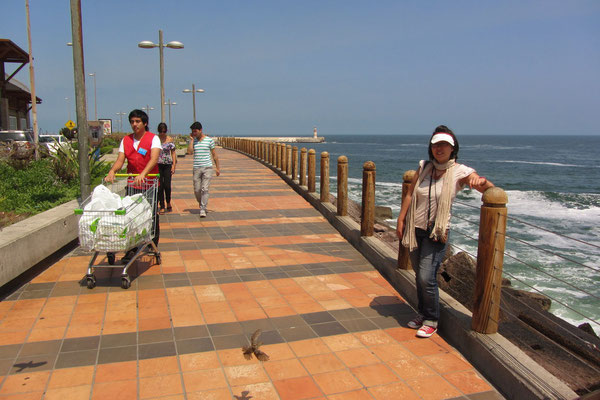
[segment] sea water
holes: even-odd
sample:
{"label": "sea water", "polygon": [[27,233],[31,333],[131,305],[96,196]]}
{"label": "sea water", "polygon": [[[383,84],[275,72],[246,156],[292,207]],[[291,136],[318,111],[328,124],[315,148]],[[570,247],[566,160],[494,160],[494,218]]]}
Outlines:
{"label": "sea water", "polygon": [[[600,162],[597,156],[600,148],[600,136],[518,136],[458,136],[460,147],[458,161],[473,168],[508,193],[508,221],[504,267],[505,277],[511,280],[513,287],[543,293],[552,299],[551,312],[576,325],[588,321],[600,334],[600,306]],[[428,158],[427,145],[430,135],[328,135],[325,143],[305,145],[316,150],[318,164],[322,150],[330,154],[331,193],[335,194],[337,159],[342,154],[348,158],[349,170],[348,189],[350,199],[361,202],[362,168],[365,161],[373,161],[376,165],[376,205],[392,207],[394,218],[388,222],[394,226],[400,209],[402,177],[406,170],[417,169],[419,160]],[[464,250],[476,256],[481,194],[474,190],[465,190],[458,195],[454,205],[450,242],[456,251]]]}

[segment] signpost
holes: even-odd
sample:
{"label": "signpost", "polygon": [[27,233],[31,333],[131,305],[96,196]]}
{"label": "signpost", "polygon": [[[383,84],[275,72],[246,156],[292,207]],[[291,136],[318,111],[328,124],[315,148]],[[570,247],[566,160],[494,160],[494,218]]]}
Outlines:
{"label": "signpost", "polygon": [[68,120],[65,125],[68,129],[73,130],[74,126],[75,128],[75,124],[72,120]]}

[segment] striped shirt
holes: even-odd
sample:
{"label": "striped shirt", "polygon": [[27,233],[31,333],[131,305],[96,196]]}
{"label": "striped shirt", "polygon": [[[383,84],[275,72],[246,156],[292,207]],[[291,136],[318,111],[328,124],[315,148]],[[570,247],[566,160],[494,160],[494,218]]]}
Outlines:
{"label": "striped shirt", "polygon": [[215,143],[213,139],[209,137],[204,137],[201,141],[194,139],[194,143],[193,145],[194,151],[193,168],[206,167],[212,167],[213,164],[211,154],[211,150],[215,148]]}

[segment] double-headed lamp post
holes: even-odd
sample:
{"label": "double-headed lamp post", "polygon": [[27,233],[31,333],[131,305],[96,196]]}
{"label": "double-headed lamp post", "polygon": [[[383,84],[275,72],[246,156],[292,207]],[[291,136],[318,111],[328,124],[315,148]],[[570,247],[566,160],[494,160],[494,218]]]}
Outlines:
{"label": "double-headed lamp post", "polygon": [[161,122],[165,120],[165,101],[164,78],[164,54],[163,56],[164,47],[167,47],[175,49],[181,49],[185,46],[180,42],[176,41],[172,41],[166,44],[167,45],[163,44],[163,31],[159,29],[159,42],[160,43],[156,44],[150,41],[143,41],[138,43],[138,47],[143,48],[152,48],[159,47],[160,77],[160,87],[161,97],[160,101],[161,107]]}
{"label": "double-headed lamp post", "polygon": [[195,84],[192,84],[192,89],[185,89],[184,88],[183,93],[192,93],[193,101],[193,122],[196,122],[196,112],[195,97],[195,93],[203,93],[206,91],[203,89],[197,89],[195,88]]}
{"label": "double-headed lamp post", "polygon": [[151,107],[147,105],[145,106],[147,107],[142,107],[141,109],[145,111],[147,113],[148,117],[149,121],[150,119],[150,111],[155,109],[153,108],[155,107]]}
{"label": "double-headed lamp post", "polygon": [[96,122],[98,120],[97,115],[97,105],[96,86],[96,74],[95,72],[93,73],[89,73],[88,75],[93,77],[94,79],[94,102],[95,118]]}
{"label": "double-headed lamp post", "polygon": [[126,112],[117,112],[116,115],[118,115],[120,118],[120,130],[121,134],[123,132],[122,123],[122,119],[124,115],[128,115],[127,114]]}
{"label": "double-headed lamp post", "polygon": [[165,105],[168,105],[169,109],[169,130],[170,128],[172,133],[171,116],[171,106],[174,106],[178,104],[175,102],[171,102],[170,98],[168,101],[168,102],[165,103]]}

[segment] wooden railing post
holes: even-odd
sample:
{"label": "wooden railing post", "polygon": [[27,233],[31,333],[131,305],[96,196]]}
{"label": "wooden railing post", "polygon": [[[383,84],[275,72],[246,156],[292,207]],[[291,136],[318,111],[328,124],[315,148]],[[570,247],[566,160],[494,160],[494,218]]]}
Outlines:
{"label": "wooden railing post", "polygon": [[320,176],[320,202],[329,202],[329,188],[330,184],[329,173],[329,152],[322,152],[321,154],[320,171],[321,175]]}
{"label": "wooden railing post", "polygon": [[[409,252],[408,249],[403,246],[402,243],[399,243],[399,248],[397,265],[399,269],[408,270],[412,269],[412,266],[410,262]],[[416,172],[415,170],[409,170],[404,173],[403,178],[402,190],[401,199],[401,205],[407,195],[412,181]]]}
{"label": "wooden railing post", "polygon": [[282,158],[281,143],[277,143],[277,158],[276,167],[281,170],[282,162]]}
{"label": "wooden railing post", "polygon": [[347,157],[342,155],[338,157],[337,170],[337,216],[347,216],[348,192],[348,161]]}
{"label": "wooden railing post", "polygon": [[307,149],[303,147],[300,151],[301,151],[300,162],[300,185],[302,186],[306,186],[307,184]]}
{"label": "wooden railing post", "polygon": [[298,177],[298,150],[297,146],[293,146],[292,149],[292,175],[291,177],[292,181],[296,181]]}
{"label": "wooden railing post", "polygon": [[478,245],[477,262],[475,282],[472,327],[474,331],[487,334],[496,333],[498,329],[504,249],[507,218],[507,207],[508,198],[503,189],[494,187],[486,190],[482,197],[483,204],[481,208]]}
{"label": "wooden railing post", "polygon": [[309,149],[308,154],[308,193],[312,193],[316,191],[316,153],[314,149]]}
{"label": "wooden railing post", "polygon": [[373,236],[374,228],[375,192],[375,172],[376,168],[374,163],[371,161],[366,161],[363,166],[362,198],[361,215],[361,236]]}
{"label": "wooden railing post", "polygon": [[286,145],[286,175],[290,176],[291,174],[291,163],[292,153],[292,149],[291,145]]}

